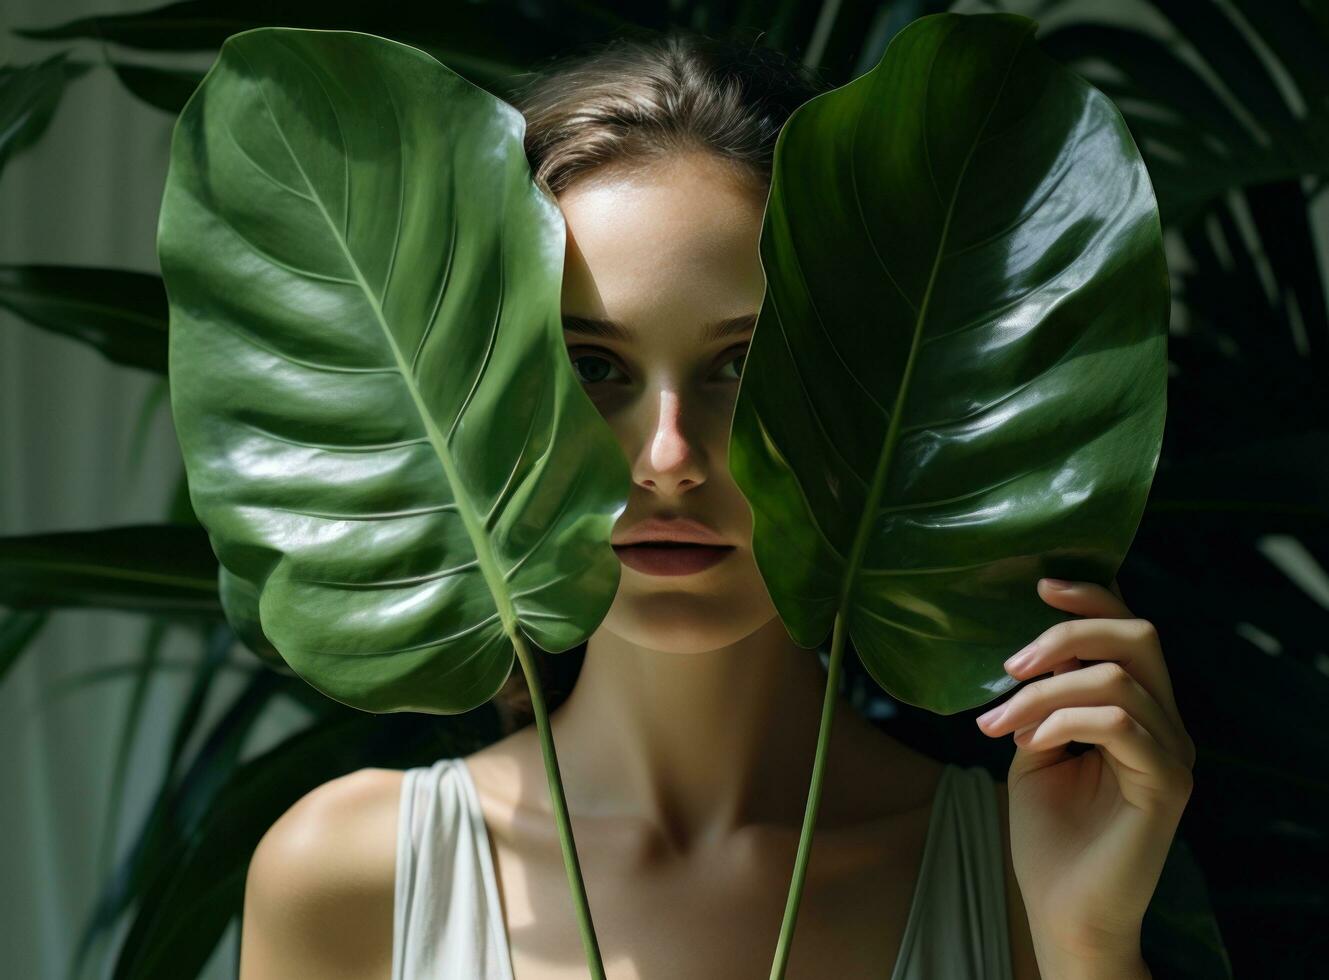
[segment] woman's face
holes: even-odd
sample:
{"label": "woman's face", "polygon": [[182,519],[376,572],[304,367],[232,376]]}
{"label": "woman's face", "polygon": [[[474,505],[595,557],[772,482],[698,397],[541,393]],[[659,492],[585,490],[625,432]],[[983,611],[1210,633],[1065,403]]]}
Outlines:
{"label": "woman's face", "polygon": [[[568,228],[562,298],[566,342],[575,373],[618,439],[630,465],[634,486],[611,537],[617,543],[645,518],[690,518],[710,528],[730,547],[716,564],[681,574],[656,574],[631,565],[632,554],[617,549],[624,560],[618,593],[600,628],[641,647],[684,653],[707,651],[735,643],[777,615],[751,553],[752,513],[728,470],[728,438],[742,360],[765,289],[758,248],[765,194],[739,181],[727,165],[708,154],[676,154],[634,172],[601,169],[569,186],[558,198]],[[605,336],[604,320],[619,326],[622,336]]]}

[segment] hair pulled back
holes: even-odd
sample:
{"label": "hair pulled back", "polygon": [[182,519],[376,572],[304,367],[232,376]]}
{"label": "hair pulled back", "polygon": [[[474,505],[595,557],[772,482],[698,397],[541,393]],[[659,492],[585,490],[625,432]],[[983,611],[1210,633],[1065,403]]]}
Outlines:
{"label": "hair pulled back", "polygon": [[[706,152],[731,167],[737,180],[764,196],[769,186],[776,139],[787,118],[803,103],[831,86],[782,52],[753,43],[713,38],[694,31],[676,28],[661,34],[611,38],[556,57],[529,74],[510,100],[526,119],[524,147],[535,181],[556,197],[578,181],[606,171],[632,171],[675,153]],[[552,711],[571,693],[585,656],[586,644],[554,655],[533,648],[547,710]],[[506,732],[516,730],[533,720],[529,690],[520,669],[515,669],[494,700]]]}

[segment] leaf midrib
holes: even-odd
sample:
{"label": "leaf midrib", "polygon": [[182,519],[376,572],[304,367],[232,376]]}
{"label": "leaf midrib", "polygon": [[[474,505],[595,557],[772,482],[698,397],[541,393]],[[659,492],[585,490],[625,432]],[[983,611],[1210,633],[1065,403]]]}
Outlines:
{"label": "leaf midrib", "polygon": [[[443,435],[436,426],[423,400],[386,320],[381,304],[370,288],[344,237],[340,232],[288,140],[272,107],[262,83],[255,71],[255,83],[276,131],[344,256],[381,329],[398,367],[398,372],[410,395],[453,492],[459,515],[470,538],[482,573],[497,607],[505,632],[512,636],[517,627],[515,613],[489,539],[481,529],[477,511],[467,495]],[[335,117],[335,107],[315,70],[309,69],[323,90]],[[235,53],[254,69],[238,46]],[[398,180],[405,180],[403,171]]]}
{"label": "leaf midrib", "polygon": [[[837,606],[840,618],[845,618],[851,607],[853,593],[869,538],[900,434],[901,421],[936,279],[943,258],[956,202],[974,152],[1001,98],[1014,65],[1031,33],[1027,28],[1017,45],[982,124],[977,130],[959,171],[950,198],[924,295],[917,311],[911,345],[869,492],[850,552]],[[851,139],[849,155],[852,176],[856,165],[855,153],[856,139],[859,127],[856,122]],[[926,102],[923,107],[924,117],[923,138],[926,143]],[[929,67],[929,78],[935,64],[937,54],[935,51]]]}

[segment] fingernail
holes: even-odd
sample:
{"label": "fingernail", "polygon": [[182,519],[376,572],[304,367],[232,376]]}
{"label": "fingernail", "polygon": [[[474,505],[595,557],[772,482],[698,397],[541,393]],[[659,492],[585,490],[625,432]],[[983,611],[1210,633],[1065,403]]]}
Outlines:
{"label": "fingernail", "polygon": [[1006,710],[1006,705],[1002,704],[976,717],[976,722],[981,725],[988,726],[996,724]]}
{"label": "fingernail", "polygon": [[1041,580],[1050,588],[1061,590],[1071,588],[1073,583],[1065,579],[1053,578],[1045,578]]}
{"label": "fingernail", "polygon": [[1009,673],[1023,669],[1032,659],[1034,655],[1035,649],[1039,641],[1035,640],[1006,660],[1003,665],[1004,670]]}

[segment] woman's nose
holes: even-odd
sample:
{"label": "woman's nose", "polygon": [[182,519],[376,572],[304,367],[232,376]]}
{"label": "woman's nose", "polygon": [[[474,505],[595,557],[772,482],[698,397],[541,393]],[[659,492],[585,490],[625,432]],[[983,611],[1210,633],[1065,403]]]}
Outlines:
{"label": "woman's nose", "polygon": [[657,415],[645,445],[638,455],[633,476],[636,483],[665,494],[680,493],[705,481],[701,452],[689,440],[682,427],[682,406],[678,392],[662,388],[660,392]]}

